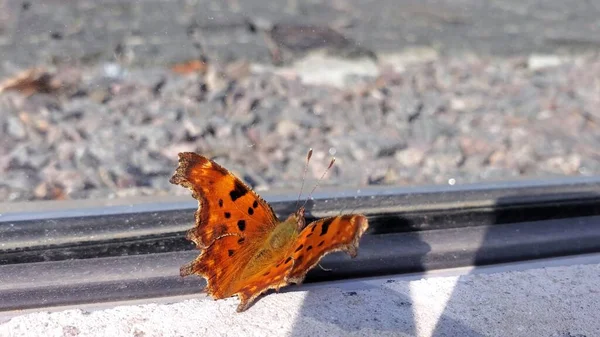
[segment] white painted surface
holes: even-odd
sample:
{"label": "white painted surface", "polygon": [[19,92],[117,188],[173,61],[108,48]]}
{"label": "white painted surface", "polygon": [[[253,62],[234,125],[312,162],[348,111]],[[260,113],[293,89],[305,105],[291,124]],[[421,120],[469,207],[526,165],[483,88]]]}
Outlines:
{"label": "white painted surface", "polygon": [[592,259],[574,258],[564,259],[558,264],[554,260],[473,270],[465,269],[436,272],[425,275],[414,275],[288,287],[286,291],[265,296],[244,313],[236,313],[237,298],[214,301],[198,295],[190,299],[161,299],[152,304],[130,305],[104,304],[100,307],[47,312],[7,313],[16,316],[4,321],[0,326],[0,336],[242,336],[600,336],[600,255],[591,255]]}

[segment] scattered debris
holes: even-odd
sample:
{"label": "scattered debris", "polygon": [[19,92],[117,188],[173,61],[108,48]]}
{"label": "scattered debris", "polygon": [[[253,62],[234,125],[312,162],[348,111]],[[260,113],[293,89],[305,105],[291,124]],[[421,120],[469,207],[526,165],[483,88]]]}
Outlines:
{"label": "scattered debris", "polygon": [[0,83],[0,93],[7,91],[17,91],[26,96],[30,96],[36,93],[49,93],[56,90],[60,87],[60,84],[53,80],[53,76],[50,72],[43,68],[31,68],[1,82]]}
{"label": "scattered debris", "polygon": [[206,73],[208,66],[206,60],[195,59],[184,62],[175,64],[169,68],[174,72],[178,74],[185,75],[194,73],[201,74]]}
{"label": "scattered debris", "polygon": [[[304,163],[297,159],[310,147],[319,147],[309,179],[318,178],[327,162],[328,153],[334,153],[339,162],[322,184],[336,186],[360,186],[366,184],[403,184],[462,183],[504,179],[525,176],[599,174],[599,123],[591,123],[588,116],[600,115],[597,87],[600,65],[597,58],[586,56],[535,73],[523,65],[522,58],[500,59],[439,56],[424,63],[412,63],[401,71],[391,62],[369,64],[368,72],[349,77],[344,87],[303,83],[301,76],[277,71],[285,68],[269,66],[270,70],[258,71],[245,60],[226,64],[209,63],[203,76],[181,76],[167,68],[127,69],[127,76],[107,78],[103,64],[80,67],[64,67],[54,71],[32,70],[3,82],[2,91],[13,90],[29,95],[50,90],[60,94],[24,96],[19,94],[0,94],[0,198],[8,201],[47,199],[115,198],[127,195],[177,194],[185,192],[168,183],[178,151],[193,151],[213,156],[226,167],[238,167],[240,175],[264,188],[298,189]],[[334,77],[338,69],[319,67],[320,77]]]}
{"label": "scattered debris", "polygon": [[324,26],[293,24],[274,24],[269,31],[264,32],[265,41],[269,48],[273,63],[278,65],[287,63],[288,59],[285,54],[290,53],[294,54],[301,53],[301,54],[316,50],[325,50],[332,55],[354,58],[357,57],[368,57],[376,60],[375,54],[372,51],[360,46],[350,39],[330,27]]}

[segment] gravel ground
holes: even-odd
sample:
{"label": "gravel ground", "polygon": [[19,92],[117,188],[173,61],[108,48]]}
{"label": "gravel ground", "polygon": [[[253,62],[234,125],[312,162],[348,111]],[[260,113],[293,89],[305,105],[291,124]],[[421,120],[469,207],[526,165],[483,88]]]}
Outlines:
{"label": "gravel ground", "polygon": [[[215,2],[210,0],[163,1],[79,0],[0,1],[0,201],[97,198],[163,194],[189,194],[185,189],[168,183],[180,151],[196,151],[212,157],[258,189],[299,187],[307,148],[316,149],[308,179],[319,177],[334,154],[338,162],[322,185],[359,186],[378,184],[450,184],[554,175],[591,175],[600,172],[598,150],[599,84],[597,5],[590,1],[574,5],[555,0],[429,1],[309,1],[271,2],[260,0]],[[36,81],[15,87],[6,82],[22,71],[42,67],[30,74]],[[196,73],[185,62],[203,56],[208,64],[196,63]]]}
{"label": "gravel ground", "polygon": [[271,67],[239,61],[221,65],[210,61],[197,72],[181,74],[166,67],[125,68],[117,63],[59,67],[46,70],[31,91],[3,89],[0,96],[0,201],[51,199],[111,198],[135,195],[188,194],[187,190],[167,183],[177,163],[178,151],[196,151],[213,158],[257,188],[299,188],[307,149],[315,148],[308,179],[320,176],[333,154],[338,161],[323,184],[340,186],[442,184],[556,175],[590,175],[600,173],[599,91],[600,59],[594,54],[569,57],[547,56],[514,57],[446,56],[418,53],[381,55],[377,58],[341,59],[317,53],[286,67]]}

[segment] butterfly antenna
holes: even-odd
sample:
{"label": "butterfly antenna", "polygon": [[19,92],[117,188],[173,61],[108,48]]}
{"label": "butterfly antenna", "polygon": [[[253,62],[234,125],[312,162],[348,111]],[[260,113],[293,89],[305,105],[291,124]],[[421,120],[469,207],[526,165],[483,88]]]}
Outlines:
{"label": "butterfly antenna", "polygon": [[311,158],[313,151],[311,147],[308,152],[303,174],[301,187],[297,202],[295,208],[298,208],[298,205],[302,194],[306,176],[308,168],[308,165]]}
{"label": "butterfly antenna", "polygon": [[[349,214],[353,214],[359,206],[360,205],[356,205],[350,212]],[[343,207],[341,211],[340,209],[340,213],[337,215],[342,215],[342,214],[346,208],[344,206],[344,209]]]}
{"label": "butterfly antenna", "polygon": [[335,161],[335,156],[331,161],[329,165],[325,171],[319,179],[314,187],[309,194],[307,198],[302,207],[304,207],[310,199],[313,193],[319,185],[322,180],[333,165]]}
{"label": "butterfly antenna", "polygon": [[[349,213],[350,214],[354,214],[354,213],[358,207],[358,205],[354,207]],[[341,216],[341,213],[340,214]]]}

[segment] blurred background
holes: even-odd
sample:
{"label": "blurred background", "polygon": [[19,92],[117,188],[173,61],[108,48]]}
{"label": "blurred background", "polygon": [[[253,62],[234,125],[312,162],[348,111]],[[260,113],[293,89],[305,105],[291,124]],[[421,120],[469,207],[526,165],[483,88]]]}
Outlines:
{"label": "blurred background", "polygon": [[600,174],[600,61],[600,4],[592,1],[569,2],[540,0],[447,1],[347,0],[326,1],[90,0],[0,0],[0,201],[61,200],[156,195],[188,195],[189,191],[168,182],[177,164],[177,152],[192,151],[211,157],[258,190],[283,189],[298,191],[307,149],[315,149],[307,179],[319,178],[334,155],[338,161],[321,185],[355,188],[368,185],[401,185],[457,184],[559,176]]}

